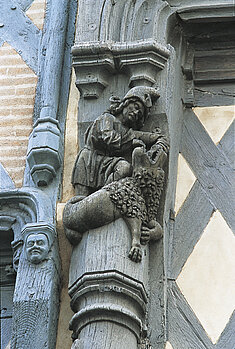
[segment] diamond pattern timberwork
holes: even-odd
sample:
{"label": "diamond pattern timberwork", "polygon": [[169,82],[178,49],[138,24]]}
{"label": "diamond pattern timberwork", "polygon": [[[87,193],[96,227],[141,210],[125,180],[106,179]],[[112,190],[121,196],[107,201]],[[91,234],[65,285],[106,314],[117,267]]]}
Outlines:
{"label": "diamond pattern timberwork", "polygon": [[177,280],[177,284],[211,339],[213,343],[216,343],[225,327],[235,307],[235,261],[234,257],[235,253],[235,239],[231,230],[226,223],[219,211],[216,211],[212,216],[200,239],[186,263]]}
{"label": "diamond pattern timberwork", "polygon": [[204,108],[200,107],[194,108],[194,112],[197,116],[200,121],[205,128],[211,138],[214,142],[216,144],[218,144],[224,134],[229,127],[232,123],[235,118],[235,106],[222,106],[218,107],[210,107]]}
{"label": "diamond pattern timberwork", "polygon": [[[169,284],[168,290],[169,342],[176,348],[181,348],[183,343],[177,343],[177,336],[171,334],[181,330],[184,340],[184,348],[207,349],[231,349],[235,347],[234,329],[235,323],[235,316],[232,292],[235,287],[232,278],[234,267],[234,255],[235,247],[234,238],[232,233],[235,229],[233,194],[233,170],[231,165],[234,160],[234,121],[229,117],[225,117],[225,121],[229,119],[217,133],[215,138],[212,131],[216,122],[222,121],[216,109],[206,107],[204,111],[196,109],[197,117],[191,109],[186,109],[184,118],[180,151],[181,155],[188,164],[194,174],[196,179],[186,199],[183,203],[175,219],[173,244],[168,276]],[[224,107],[225,113],[229,113],[234,107]],[[219,118],[215,120],[212,115],[213,109]],[[212,126],[208,126],[208,115],[212,122]],[[203,117],[203,113],[207,113],[207,117]]]}
{"label": "diamond pattern timberwork", "polygon": [[196,180],[196,178],[189,166],[184,158],[181,154],[179,154],[178,161],[177,183],[176,190],[175,205],[175,209],[176,215],[184,202]]}

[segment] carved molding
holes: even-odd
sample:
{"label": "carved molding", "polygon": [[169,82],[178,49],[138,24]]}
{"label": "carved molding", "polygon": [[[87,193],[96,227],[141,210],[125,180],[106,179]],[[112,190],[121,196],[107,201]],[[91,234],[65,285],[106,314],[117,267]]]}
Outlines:
{"label": "carved molding", "polygon": [[99,42],[83,43],[75,45],[72,50],[73,58],[73,64],[77,77],[76,84],[85,99],[98,99],[104,88],[108,86],[110,78],[113,74],[123,72],[129,75],[129,87],[145,85],[150,87],[156,82],[155,78],[156,74],[164,68],[170,54],[170,52],[167,48],[153,40],[139,40],[139,41],[127,43]]}
{"label": "carved molding", "polygon": [[190,22],[213,22],[217,21],[221,22],[234,19],[235,15],[234,10],[234,3],[229,0],[226,4],[220,2],[218,5],[218,2],[208,4],[206,1],[206,3],[198,4],[195,6],[188,6],[184,8],[177,10],[177,12],[179,16],[183,21]]}
{"label": "carved molding", "polygon": [[73,60],[73,66],[74,66],[77,78],[76,81],[76,85],[85,99],[99,98],[100,95],[104,88],[108,86],[109,75],[115,72],[115,67],[112,52],[109,44],[96,42],[97,43],[84,43],[77,45],[72,48]]}
{"label": "carved molding", "polygon": [[129,83],[129,87],[140,86],[140,85],[151,86],[157,81],[155,79],[157,72],[163,70],[170,54],[169,50],[153,40],[144,40],[142,41],[137,41],[135,42],[115,44],[114,49],[115,59],[119,60],[118,61],[118,65],[121,72],[127,70],[130,77]]}
{"label": "carved molding", "polygon": [[61,154],[62,146],[61,131],[57,120],[58,116],[59,102],[62,82],[63,68],[63,62],[66,52],[66,45],[69,43],[66,37],[70,3],[69,0],[64,0],[59,7],[57,1],[52,1],[48,9],[42,37],[40,43],[40,57],[38,71],[39,79],[35,107],[35,115],[38,119],[34,125],[34,128],[29,138],[27,158],[32,178],[37,186],[47,186],[56,175],[58,170],[62,163]]}
{"label": "carved molding", "polygon": [[59,126],[58,121],[50,117],[45,117],[37,120],[34,126],[34,129],[29,138],[28,148],[27,155],[27,160],[30,168],[30,172],[34,181],[39,187],[48,185],[52,179],[56,176],[57,171],[61,165],[62,161],[62,138]]}
{"label": "carved molding", "polygon": [[[83,328],[93,322],[100,321],[110,321],[126,327],[136,335],[138,341],[144,334],[145,326],[145,316],[147,300],[147,295],[145,289],[141,283],[130,278],[116,271],[103,272],[87,274],[82,276],[70,290],[69,293],[72,298],[71,302],[71,306],[75,314],[70,323],[70,329],[73,330],[73,338],[76,339]],[[112,298],[112,302],[107,301]]]}
{"label": "carved molding", "polygon": [[14,239],[11,244],[13,251],[13,265],[16,271],[17,271],[18,266],[23,244],[23,237],[22,233],[29,223],[33,226],[37,227],[43,225],[53,227],[53,212],[51,202],[47,195],[34,188],[29,187],[20,189],[0,191],[0,231],[8,231],[12,230],[14,234]]}

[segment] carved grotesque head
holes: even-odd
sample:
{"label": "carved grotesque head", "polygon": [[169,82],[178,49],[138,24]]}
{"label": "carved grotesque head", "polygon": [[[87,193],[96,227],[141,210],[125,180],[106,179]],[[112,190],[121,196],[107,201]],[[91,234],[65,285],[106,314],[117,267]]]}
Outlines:
{"label": "carved grotesque head", "polygon": [[33,233],[28,235],[25,244],[27,260],[35,264],[37,264],[41,262],[46,259],[47,256],[50,249],[49,241],[47,235],[43,233],[39,232],[40,233]]}

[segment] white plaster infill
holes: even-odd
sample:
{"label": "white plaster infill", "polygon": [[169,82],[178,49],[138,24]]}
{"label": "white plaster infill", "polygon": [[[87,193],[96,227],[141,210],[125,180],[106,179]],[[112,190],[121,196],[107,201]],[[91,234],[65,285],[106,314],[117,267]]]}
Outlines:
{"label": "white plaster infill", "polygon": [[196,178],[185,159],[184,158],[181,154],[179,154],[178,161],[177,183],[176,187],[175,206],[175,210],[176,214],[177,214],[183,204],[196,180]]}
{"label": "white plaster infill", "polygon": [[167,341],[165,347],[165,349],[174,349],[169,341]]}
{"label": "white plaster infill", "polygon": [[230,106],[226,106],[206,107],[199,107],[193,108],[194,113],[195,113],[199,120],[205,128],[211,138],[216,145],[221,139],[234,120],[235,118],[235,105]]}
{"label": "white plaster infill", "polygon": [[212,216],[199,241],[195,246],[193,252],[189,257],[180,274],[177,279],[177,283],[181,291],[198,318],[214,345],[217,342],[222,332],[229,321],[235,307],[235,257],[235,240],[234,235],[219,211],[216,211]]}

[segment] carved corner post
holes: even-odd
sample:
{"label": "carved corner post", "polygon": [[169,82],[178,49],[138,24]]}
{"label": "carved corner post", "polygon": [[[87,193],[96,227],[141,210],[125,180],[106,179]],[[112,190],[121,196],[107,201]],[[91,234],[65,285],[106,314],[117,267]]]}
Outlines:
{"label": "carved corner post", "polygon": [[[164,340],[164,267],[162,234],[163,217],[168,169],[168,130],[167,117],[162,111],[165,104],[158,110],[155,103],[159,96],[165,101],[165,93],[156,87],[166,84],[159,76],[166,66],[170,52],[167,47],[154,40],[152,35],[141,38],[133,36],[129,40],[126,33],[112,33],[112,20],[122,20],[131,27],[129,13],[135,5],[129,3],[113,2],[105,4],[100,0],[87,5],[86,1],[80,1],[76,40],[73,49],[73,64],[76,74],[76,84],[81,93],[78,121],[80,150],[74,168],[72,181],[77,195],[66,204],[63,219],[66,235],[74,247],[71,259],[69,285],[72,309],[75,313],[70,323],[70,328],[73,332],[73,349],[130,348],[162,348]],[[150,332],[154,332],[154,342],[150,344]],[[86,24],[84,17],[89,18]]]}
{"label": "carved corner post", "polygon": [[[94,149],[85,148],[79,154],[75,167],[73,179],[75,184],[75,190],[82,189],[76,183],[76,167],[88,152],[95,162],[90,170],[92,174],[87,180],[94,175],[98,181],[102,181],[102,174],[92,173],[98,163],[101,167],[103,162],[108,160],[113,163],[114,172],[110,174],[112,180],[100,189],[87,196],[79,195],[69,200],[64,209],[63,220],[66,234],[71,243],[75,246],[71,258],[69,289],[72,309],[75,313],[70,323],[74,341],[73,348],[101,348],[107,345],[114,349],[121,347],[136,348],[142,343],[147,346],[149,294],[149,247],[146,243],[151,240],[158,240],[162,238],[163,230],[157,219],[158,210],[165,179],[164,165],[167,159],[168,147],[167,139],[159,132],[150,132],[134,131],[122,126],[117,117],[113,126],[134,137],[132,141],[135,146],[132,152],[132,161],[133,171],[127,176],[125,172],[128,163],[124,158],[108,157],[104,154],[97,157]],[[120,103],[118,111],[121,105],[125,105],[129,112],[128,117],[135,115],[130,111],[133,105],[132,100],[136,100],[136,107],[150,103],[149,97],[156,93],[155,89],[142,87],[131,88]],[[114,115],[104,113],[101,117],[96,119],[87,133],[87,140],[93,135],[105,121],[106,116],[111,123]],[[117,141],[118,133],[114,129],[109,144]],[[126,115],[123,108],[122,117]],[[114,178],[122,174],[122,178]],[[82,186],[83,190],[90,187]]]}
{"label": "carved corner post", "polygon": [[158,127],[155,131],[141,131],[155,100],[160,97],[157,89],[146,86],[135,86],[128,91],[123,98],[112,97],[110,108],[95,119],[86,132],[85,146],[79,153],[74,168],[72,180],[77,196],[68,201],[64,209],[63,220],[67,237],[74,246],[71,260],[69,289],[72,309],[75,313],[70,323],[74,341],[73,348],[101,348],[107,345],[114,349],[121,347],[137,348],[141,343],[147,347],[149,282],[149,250],[148,241],[162,239],[163,229],[157,218],[158,211],[165,180],[165,170],[169,145],[167,139]]}
{"label": "carved corner post", "polygon": [[44,348],[51,349],[55,347],[56,340],[57,324],[59,301],[59,279],[60,265],[59,261],[56,231],[53,222],[53,210],[51,202],[47,195],[34,188],[24,188],[17,190],[1,191],[0,196],[0,218],[1,228],[4,232],[8,230],[13,232],[14,239],[11,243],[13,250],[13,267],[16,273],[16,279],[13,300],[12,332],[11,341],[11,348],[14,349]]}

